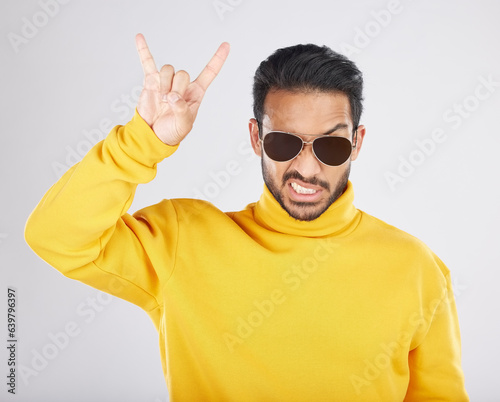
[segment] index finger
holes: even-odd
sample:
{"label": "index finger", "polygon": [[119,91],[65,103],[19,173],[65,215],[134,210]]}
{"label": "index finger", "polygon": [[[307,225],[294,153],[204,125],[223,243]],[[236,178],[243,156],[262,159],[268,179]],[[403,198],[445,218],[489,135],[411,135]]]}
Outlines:
{"label": "index finger", "polygon": [[214,55],[199,75],[194,82],[200,85],[205,91],[218,74],[220,71],[229,53],[230,47],[229,43],[223,42],[218,49]]}
{"label": "index finger", "polygon": [[139,33],[136,36],[136,46],[141,62],[143,69],[145,75],[152,74],[156,73],[157,71],[156,65],[150,51],[145,39],[143,35]]}

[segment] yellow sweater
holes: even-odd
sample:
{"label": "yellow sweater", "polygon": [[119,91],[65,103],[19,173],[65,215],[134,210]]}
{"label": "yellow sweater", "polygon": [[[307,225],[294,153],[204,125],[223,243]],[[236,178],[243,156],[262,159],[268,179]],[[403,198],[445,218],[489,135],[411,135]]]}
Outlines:
{"label": "yellow sweater", "polygon": [[259,201],[239,212],[223,213],[208,202],[189,199],[164,200],[131,215],[126,212],[131,204],[137,184],[151,181],[156,173],[156,164],[174,152],[176,148],[163,144],[137,113],[130,123],[115,128],[49,190],[29,218],[25,232],[27,242],[38,255],[65,275],[136,304],[148,313],[158,330],[163,369],[172,401],[384,401],[468,401],[460,360],[460,336],[449,271],[436,255],[417,239],[355,208],[351,182],[343,195],[316,221],[300,222],[289,217],[265,187]]}

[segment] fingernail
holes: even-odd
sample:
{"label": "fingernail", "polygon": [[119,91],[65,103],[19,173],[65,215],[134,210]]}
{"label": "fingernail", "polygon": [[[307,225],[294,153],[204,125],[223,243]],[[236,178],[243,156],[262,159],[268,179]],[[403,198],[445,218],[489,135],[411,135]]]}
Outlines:
{"label": "fingernail", "polygon": [[167,95],[168,97],[168,101],[172,103],[173,103],[177,102],[180,98],[180,97],[177,93],[173,92],[172,92]]}

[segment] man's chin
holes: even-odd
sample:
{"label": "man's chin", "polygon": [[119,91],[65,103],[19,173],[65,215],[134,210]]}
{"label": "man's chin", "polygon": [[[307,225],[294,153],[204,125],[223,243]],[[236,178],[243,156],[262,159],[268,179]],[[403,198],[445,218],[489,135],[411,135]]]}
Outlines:
{"label": "man's chin", "polygon": [[[350,162],[337,184],[329,189],[327,183],[324,187],[324,191],[320,200],[310,201],[306,202],[302,201],[295,201],[290,198],[290,194],[286,192],[287,180],[281,179],[282,185],[280,189],[266,167],[263,157],[261,161],[263,177],[265,183],[268,189],[283,209],[293,218],[300,221],[312,221],[320,217],[342,194],[346,188],[350,171]],[[296,177],[304,181],[307,181],[300,177]]]}
{"label": "man's chin", "polygon": [[328,208],[328,206],[324,205],[325,203],[320,201],[316,202],[299,202],[291,200],[287,200],[284,205],[284,210],[288,213],[290,217],[300,221],[312,221],[316,219],[322,215]]}

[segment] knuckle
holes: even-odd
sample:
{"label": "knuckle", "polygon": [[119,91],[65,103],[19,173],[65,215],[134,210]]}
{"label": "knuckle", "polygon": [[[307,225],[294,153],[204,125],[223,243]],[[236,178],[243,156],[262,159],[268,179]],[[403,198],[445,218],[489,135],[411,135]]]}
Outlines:
{"label": "knuckle", "polygon": [[144,81],[147,86],[152,86],[156,84],[157,82],[157,77],[156,77],[152,75],[148,74],[147,76],[146,74]]}
{"label": "knuckle", "polygon": [[186,102],[183,102],[179,101],[181,102],[177,102],[177,107],[178,111],[182,113],[186,113],[188,110],[188,106]]}

